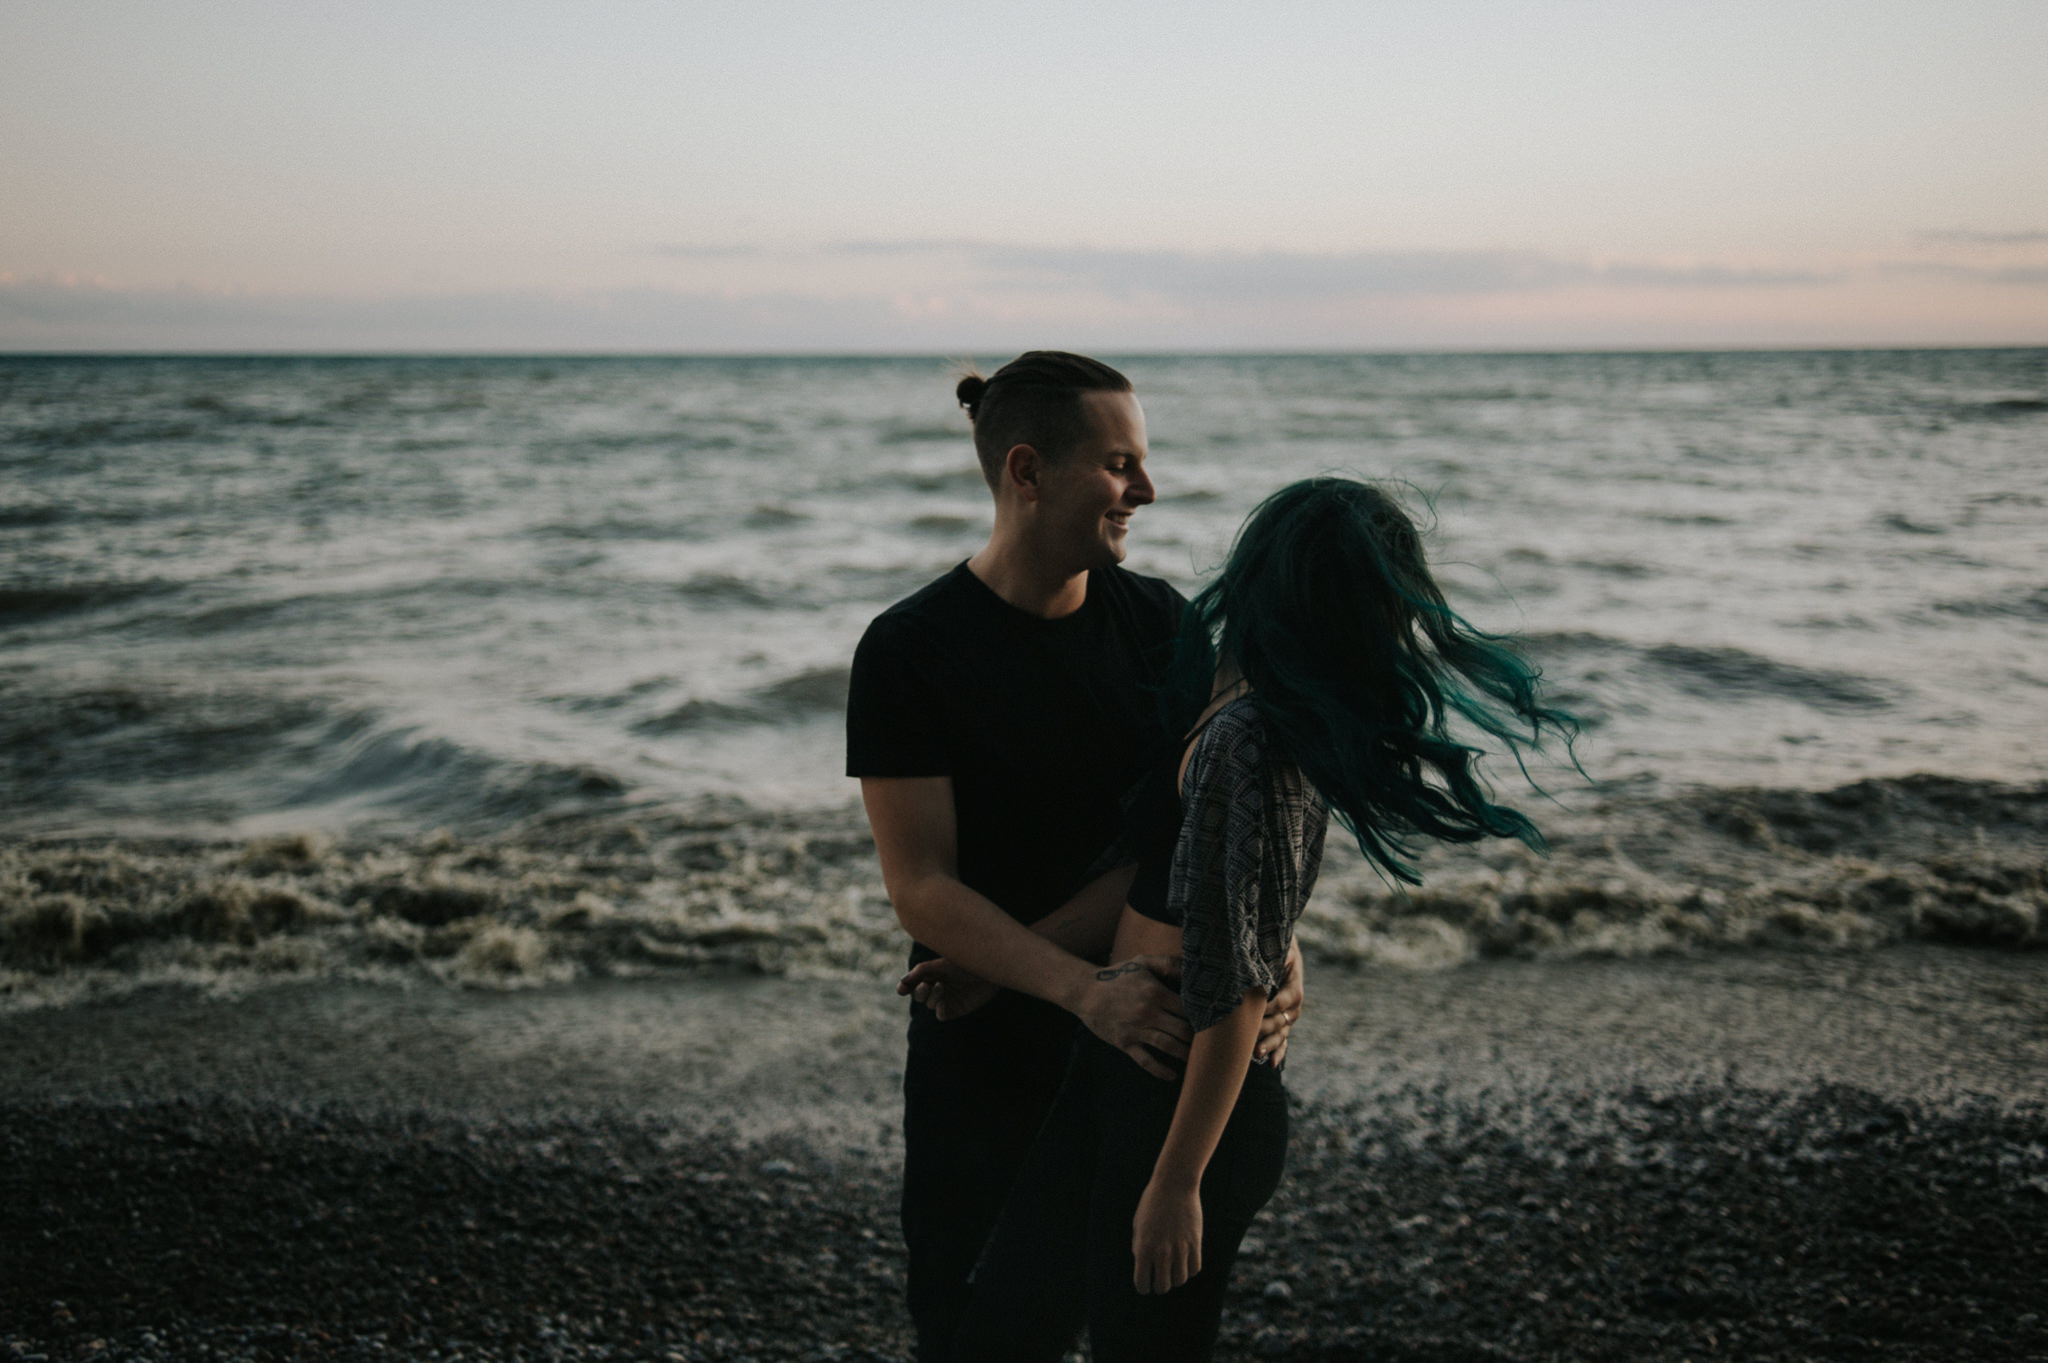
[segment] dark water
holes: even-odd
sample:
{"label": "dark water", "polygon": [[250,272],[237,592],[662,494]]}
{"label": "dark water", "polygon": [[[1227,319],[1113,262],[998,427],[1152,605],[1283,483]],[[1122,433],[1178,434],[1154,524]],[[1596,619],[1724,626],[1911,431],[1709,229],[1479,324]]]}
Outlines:
{"label": "dark water", "polygon": [[[934,360],[12,359],[0,361],[0,807],[21,831],[207,830],[499,822],[553,809],[731,794],[770,809],[836,805],[849,797],[836,756],[847,655],[868,617],[974,550],[988,515],[945,363]],[[1437,561],[1475,622],[1526,634],[1567,700],[1594,721],[1583,755],[1599,780],[1810,787],[1915,770],[1993,779],[2044,774],[2038,719],[2048,701],[2048,350],[1805,354],[1160,358],[1127,361],[1149,413],[1160,502],[1135,520],[1132,565],[1192,588],[1253,502],[1286,479],[1331,468],[1406,480],[1435,505]]]}
{"label": "dark water", "polygon": [[[0,358],[0,817],[18,840],[0,848],[0,1000],[49,1001],[142,981],[301,974],[521,983],[672,968],[883,973],[902,950],[839,765],[847,657],[869,617],[974,551],[989,514],[945,362],[913,359],[44,359]],[[1456,602],[1480,626],[1523,634],[1563,700],[1590,721],[1580,753],[1595,784],[1551,772],[1565,803],[1536,811],[1560,844],[1548,863],[1504,847],[1430,861],[1428,889],[1402,899],[1338,855],[1302,933],[1323,960],[1431,965],[1489,954],[1635,954],[1685,946],[1949,940],[2026,947],[2048,939],[2048,749],[2048,350],[1867,353],[1134,359],[1161,499],[1134,520],[1132,566],[1194,588],[1253,503],[1287,479],[1330,469],[1405,480],[1435,515],[1434,556]],[[198,848],[147,838],[302,835]]]}

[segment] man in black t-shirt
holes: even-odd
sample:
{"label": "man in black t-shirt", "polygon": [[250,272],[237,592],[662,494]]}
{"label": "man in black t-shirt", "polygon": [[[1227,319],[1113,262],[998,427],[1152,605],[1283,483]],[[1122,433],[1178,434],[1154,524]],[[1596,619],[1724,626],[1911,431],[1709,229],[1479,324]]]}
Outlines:
{"label": "man in black t-shirt", "polygon": [[[905,1228],[909,1306],[919,1334],[919,1363],[947,1360],[973,1265],[1062,1076],[1075,1018],[1157,1076],[1173,1077],[1159,1056],[1186,1057],[1190,1035],[1175,993],[1152,973],[1172,974],[1178,963],[1148,958],[1145,969],[1102,970],[1128,880],[1109,878],[1076,897],[1118,830],[1121,795],[1170,745],[1153,702],[1183,602],[1170,586],[1120,568],[1130,517],[1153,499],[1143,414],[1124,377],[1100,362],[1059,352],[1029,352],[987,379],[963,378],[958,389],[996,505],[992,537],[979,554],[875,618],[855,654],[848,714],[848,775],[859,777],[890,900],[913,941],[912,966],[943,956],[953,974],[943,1023],[922,986],[912,1007],[905,1081]],[[1271,1007],[1260,1048],[1281,1052],[1300,998],[1297,969]]]}

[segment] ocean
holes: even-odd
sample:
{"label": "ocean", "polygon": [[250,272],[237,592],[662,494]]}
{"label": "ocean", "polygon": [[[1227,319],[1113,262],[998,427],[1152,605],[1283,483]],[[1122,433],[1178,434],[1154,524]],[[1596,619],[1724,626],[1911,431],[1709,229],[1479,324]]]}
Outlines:
{"label": "ocean", "polygon": [[[869,618],[975,551],[990,508],[944,358],[0,358],[0,895],[7,999],[72,997],[81,982],[387,970],[521,983],[661,968],[879,970],[898,950],[841,761],[847,659]],[[1889,932],[2028,944],[2042,940],[2041,809],[2048,770],[2048,349],[1798,353],[1117,357],[1146,406],[1159,499],[1133,520],[1129,566],[1193,591],[1256,501],[1288,480],[1327,470],[1401,482],[1455,605],[1480,627],[1519,635],[1584,729],[1577,770],[1550,761],[1527,808],[1564,834],[1551,863],[1496,848],[1445,863],[1424,898],[1394,896],[1357,866],[1335,866],[1320,945],[1333,959],[1447,961],[1489,951],[1645,950],[1772,939],[1884,940]],[[2013,876],[1969,927],[1927,927],[1960,893],[1941,849],[1984,841]],[[1940,887],[1855,899],[1906,857]],[[1570,899],[1500,934],[1537,881]]]}

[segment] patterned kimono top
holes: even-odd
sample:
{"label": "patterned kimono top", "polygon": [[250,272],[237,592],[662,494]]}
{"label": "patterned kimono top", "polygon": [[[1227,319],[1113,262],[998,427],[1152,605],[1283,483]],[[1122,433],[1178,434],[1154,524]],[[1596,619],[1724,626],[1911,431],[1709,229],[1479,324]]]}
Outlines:
{"label": "patterned kimono top", "polygon": [[1191,1026],[1199,1032],[1233,1013],[1253,987],[1271,997],[1281,985],[1293,929],[1318,877],[1328,816],[1326,804],[1295,763],[1270,743],[1255,700],[1242,696],[1218,708],[1196,740],[1178,793],[1178,820],[1171,783],[1179,754],[1165,770],[1164,782],[1153,782],[1152,817],[1138,816],[1132,834],[1140,865],[1128,901],[1140,914],[1181,927],[1183,938],[1181,997]]}

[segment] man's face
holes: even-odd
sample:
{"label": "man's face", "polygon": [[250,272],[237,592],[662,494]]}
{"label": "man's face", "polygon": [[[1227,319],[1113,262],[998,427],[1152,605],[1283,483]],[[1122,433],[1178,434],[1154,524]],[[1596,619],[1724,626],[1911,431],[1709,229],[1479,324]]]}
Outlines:
{"label": "man's face", "polygon": [[1040,473],[1038,519],[1050,548],[1076,571],[1113,565],[1126,557],[1125,541],[1132,513],[1155,499],[1155,491],[1145,467],[1147,444],[1144,414],[1133,393],[1091,392],[1082,395],[1083,410],[1089,419],[1089,433],[1063,457]]}

